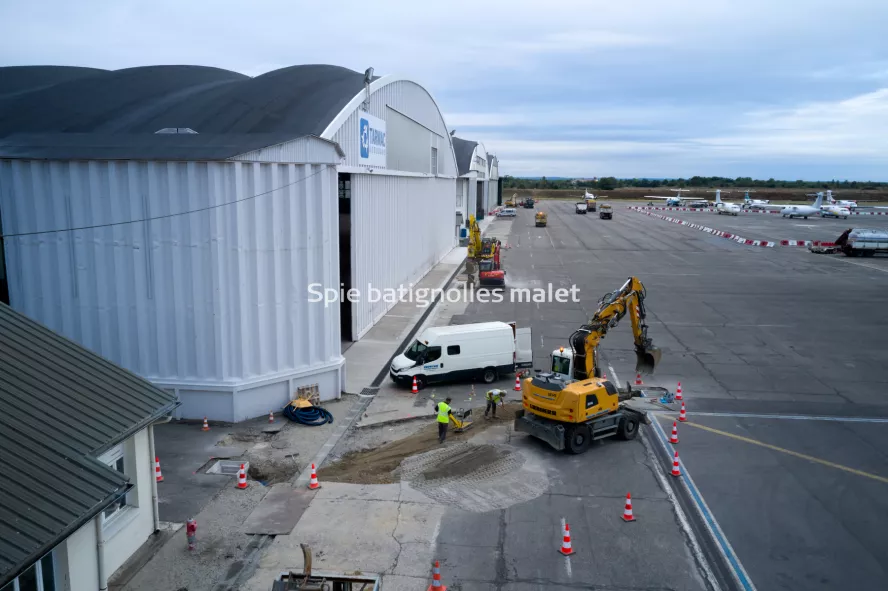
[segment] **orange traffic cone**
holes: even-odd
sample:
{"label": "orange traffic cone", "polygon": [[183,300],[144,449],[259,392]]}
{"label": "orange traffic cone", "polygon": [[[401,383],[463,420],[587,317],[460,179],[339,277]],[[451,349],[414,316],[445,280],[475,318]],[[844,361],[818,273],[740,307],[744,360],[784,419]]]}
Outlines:
{"label": "orange traffic cone", "polygon": [[627,493],[624,511],[622,518],[624,521],[629,522],[636,521],[633,515],[631,498],[631,494]]}
{"label": "orange traffic cone", "polygon": [[672,470],[671,475],[676,477],[681,475],[681,472],[679,462],[679,455],[677,450],[674,455],[673,467]]}
{"label": "orange traffic cone", "polygon": [[203,422],[202,431],[206,431],[210,430],[210,428],[208,424],[207,418],[205,417]]}
{"label": "orange traffic cone", "polygon": [[246,478],[245,464],[241,464],[240,469],[238,473],[238,478],[237,489],[246,489],[248,486]]}
{"label": "orange traffic cone", "polygon": [[607,380],[606,372],[605,374],[603,371],[601,378],[603,380]]}
{"label": "orange traffic cone", "polygon": [[155,470],[156,482],[161,482],[164,480],[162,474],[158,457],[156,457],[155,460]]}
{"label": "orange traffic cone", "polygon": [[418,393],[418,389],[416,377],[414,375],[413,379],[412,388],[412,394],[416,394]]}
{"label": "orange traffic cone", "polygon": [[514,391],[520,391],[522,390],[520,382],[520,378],[516,375],[515,385],[514,387]]}
{"label": "orange traffic cone", "polygon": [[674,421],[673,426],[672,433],[669,442],[672,444],[677,444],[679,443],[677,430],[677,423],[675,422]]}
{"label": "orange traffic cone", "polygon": [[643,385],[642,379],[640,373],[637,373],[636,379],[635,381],[635,385]]}
{"label": "orange traffic cone", "polygon": [[565,523],[563,534],[563,540],[561,549],[559,550],[563,555],[567,556],[571,555],[575,552],[572,550],[570,536],[569,525]]}
{"label": "orange traffic cone", "polygon": [[442,585],[440,571],[439,562],[436,560],[434,564],[433,571],[432,582],[430,586],[427,591],[439,590],[440,591],[446,591],[447,587]]}
{"label": "orange traffic cone", "polygon": [[679,419],[680,422],[685,422],[686,420],[686,413],[685,404],[682,400],[682,405],[680,410]]}
{"label": "orange traffic cone", "polygon": [[675,395],[675,400],[679,401],[683,401],[681,384],[682,383],[678,382],[677,389]]}
{"label": "orange traffic cone", "polygon": [[311,472],[310,481],[308,487],[311,490],[315,490],[321,487],[320,486],[317,478],[316,469],[314,463],[311,466]]}

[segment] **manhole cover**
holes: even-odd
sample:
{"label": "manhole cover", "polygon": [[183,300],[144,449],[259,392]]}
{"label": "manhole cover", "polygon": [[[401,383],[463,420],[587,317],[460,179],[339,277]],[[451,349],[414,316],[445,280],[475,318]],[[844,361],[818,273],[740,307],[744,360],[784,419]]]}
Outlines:
{"label": "manhole cover", "polygon": [[407,481],[412,488],[441,503],[456,506],[468,511],[479,512],[501,509],[536,498],[547,489],[548,482],[543,468],[530,463],[515,449],[504,445],[460,443],[407,458],[402,462],[398,472],[402,480]]}

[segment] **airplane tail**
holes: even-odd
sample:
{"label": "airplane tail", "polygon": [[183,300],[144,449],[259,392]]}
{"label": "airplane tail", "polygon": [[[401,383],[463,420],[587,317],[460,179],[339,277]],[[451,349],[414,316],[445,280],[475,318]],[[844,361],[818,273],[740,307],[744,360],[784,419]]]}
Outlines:
{"label": "airplane tail", "polygon": [[720,191],[718,190],[716,190],[715,195],[715,202],[716,204],[720,204],[722,203],[720,197]]}
{"label": "airplane tail", "polygon": [[823,192],[819,192],[818,194],[817,192],[817,198],[812,206],[818,209],[821,208],[824,196]]}

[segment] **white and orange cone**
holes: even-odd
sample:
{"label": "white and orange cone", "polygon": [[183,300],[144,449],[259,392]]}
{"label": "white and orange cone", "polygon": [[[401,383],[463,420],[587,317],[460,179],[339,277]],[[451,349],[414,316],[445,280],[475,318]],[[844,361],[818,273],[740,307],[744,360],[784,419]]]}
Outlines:
{"label": "white and orange cone", "polygon": [[688,419],[686,419],[686,413],[685,404],[682,400],[682,403],[679,416],[679,420],[680,422],[684,422]]}
{"label": "white and orange cone", "polygon": [[416,377],[414,375],[412,385],[412,394],[418,394],[418,389]]}
{"label": "white and orange cone", "polygon": [[156,482],[161,482],[164,480],[162,474],[158,457],[155,457],[155,470]]}
{"label": "white and orange cone", "polygon": [[566,556],[572,555],[574,552],[571,545],[569,525],[565,523],[563,534],[563,540],[560,552],[561,553]]}
{"label": "white and orange cone", "polygon": [[237,489],[246,489],[248,486],[246,476],[245,465],[241,463],[240,469],[238,473],[238,478]]}
{"label": "white and orange cone", "polygon": [[636,377],[635,384],[636,385],[643,385],[643,384],[640,372],[639,374],[638,372]]}
{"label": "white and orange cone", "polygon": [[633,515],[631,498],[631,494],[627,493],[624,511],[622,518],[624,521],[629,522],[636,521]]}
{"label": "white and orange cone", "polygon": [[433,569],[432,582],[427,591],[431,591],[435,590],[442,591],[446,591],[447,587],[442,585],[440,572],[439,561],[436,560]]}
{"label": "white and orange cone", "polygon": [[683,399],[682,394],[681,382],[678,382],[678,383],[675,395],[675,400],[680,401],[684,400]]}
{"label": "white and orange cone", "polygon": [[679,442],[677,428],[677,422],[674,422],[673,425],[672,431],[669,442],[672,444],[678,444]]}
{"label": "white and orange cone", "polygon": [[206,431],[210,430],[210,428],[208,424],[208,421],[206,417],[204,417],[202,429],[202,431]]}
{"label": "white and orange cone", "polygon": [[315,490],[321,487],[319,483],[316,472],[315,464],[311,464],[311,472],[310,481],[308,487],[311,490]]}
{"label": "white and orange cone", "polygon": [[514,387],[514,391],[520,391],[522,390],[519,376],[516,375],[515,385]]}
{"label": "white and orange cone", "polygon": [[602,374],[601,379],[606,381],[607,379],[606,373],[604,372],[602,372]]}
{"label": "white and orange cone", "polygon": [[681,472],[679,462],[679,455],[677,450],[674,455],[673,466],[672,470],[671,475],[676,477],[681,476]]}
{"label": "white and orange cone", "polygon": [[274,415],[273,411],[270,411],[269,413],[269,417],[268,422],[270,423],[274,423]]}

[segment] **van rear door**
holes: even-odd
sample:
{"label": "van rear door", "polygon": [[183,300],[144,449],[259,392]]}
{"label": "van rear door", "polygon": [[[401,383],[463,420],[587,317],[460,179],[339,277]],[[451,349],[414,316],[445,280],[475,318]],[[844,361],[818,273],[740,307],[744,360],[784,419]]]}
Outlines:
{"label": "van rear door", "polygon": [[516,338],[515,342],[516,348],[516,368],[533,368],[532,338],[530,326],[525,328],[515,328]]}

